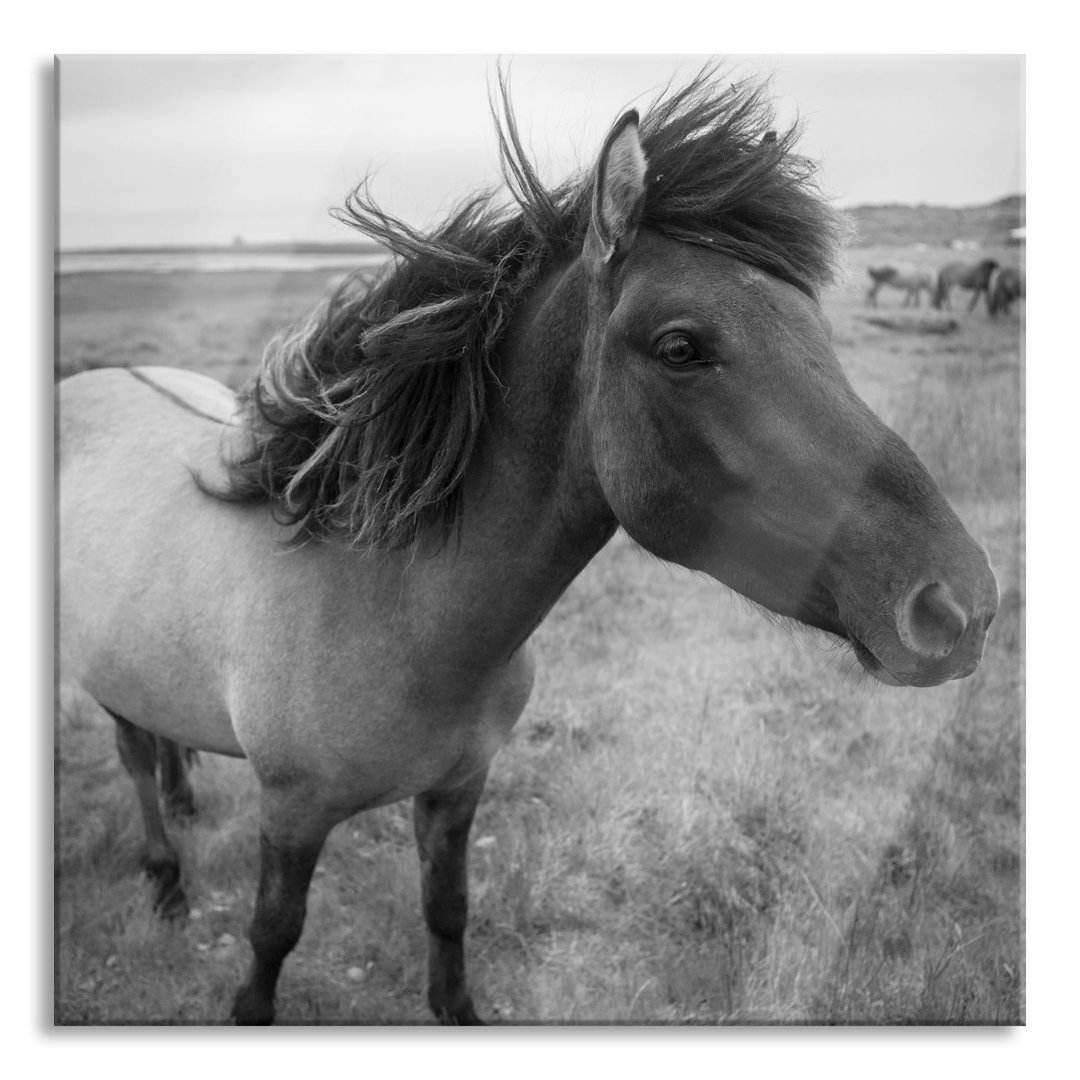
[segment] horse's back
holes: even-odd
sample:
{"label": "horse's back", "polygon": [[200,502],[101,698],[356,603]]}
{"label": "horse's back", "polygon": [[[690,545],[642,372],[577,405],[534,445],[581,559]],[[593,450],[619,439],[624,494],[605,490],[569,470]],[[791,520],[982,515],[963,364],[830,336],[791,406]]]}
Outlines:
{"label": "horse's back", "polygon": [[[193,372],[167,367],[105,368],[80,373],[62,381],[57,387],[60,493],[83,505],[97,499],[104,514],[111,507],[127,516],[153,504],[158,493],[171,493],[178,486],[188,488],[193,473],[211,484],[223,478],[221,450],[237,429],[229,422],[236,408],[236,394],[219,382]],[[71,482],[78,473],[87,474],[79,485]]]}
{"label": "horse's back", "polygon": [[940,276],[949,283],[970,288],[983,287],[997,266],[996,260],[990,259],[983,259],[973,263],[958,261],[948,263],[940,270]]}
{"label": "horse's back", "polygon": [[[160,425],[155,413],[169,400],[194,416],[226,424],[235,409],[236,395],[221,383],[206,376],[182,369],[166,367],[123,368],[115,367],[85,371],[61,381],[57,388],[59,408],[61,469],[70,456],[81,456],[116,444],[115,434],[123,424],[133,433],[138,429],[146,429],[148,433]],[[158,391],[161,400],[153,401],[153,389]]]}

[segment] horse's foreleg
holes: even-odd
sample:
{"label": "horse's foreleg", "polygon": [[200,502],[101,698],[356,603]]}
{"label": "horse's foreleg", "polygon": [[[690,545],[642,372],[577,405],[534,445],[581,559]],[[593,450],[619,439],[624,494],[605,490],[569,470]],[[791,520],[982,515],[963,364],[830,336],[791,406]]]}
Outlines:
{"label": "horse's foreleg", "polygon": [[467,991],[464,952],[464,936],[467,919],[467,850],[469,831],[486,778],[486,769],[461,787],[448,791],[422,793],[414,798],[414,824],[421,865],[423,911],[428,930],[429,958],[428,1002],[435,1016],[444,1024],[472,1025],[481,1024]]}
{"label": "horse's foreleg", "polygon": [[178,854],[165,831],[158,796],[156,773],[158,754],[156,737],[106,709],[116,722],[117,744],[122,763],[134,782],[142,813],[146,835],[146,868],[156,886],[154,909],[167,918],[186,917],[188,907],[180,882],[180,867]]}
{"label": "horse's foreleg", "polygon": [[275,988],[283,962],[300,938],[305,917],[308,889],[322,847],[332,822],[291,791],[263,789],[260,837],[260,876],[253,920],[249,932],[254,958],[246,980],[235,998],[232,1015],[238,1025],[270,1024],[273,1020]]}
{"label": "horse's foreleg", "polygon": [[196,813],[192,789],[187,774],[187,757],[191,752],[168,739],[159,736],[157,741],[160,770],[161,789],[167,815],[178,817],[194,817]]}

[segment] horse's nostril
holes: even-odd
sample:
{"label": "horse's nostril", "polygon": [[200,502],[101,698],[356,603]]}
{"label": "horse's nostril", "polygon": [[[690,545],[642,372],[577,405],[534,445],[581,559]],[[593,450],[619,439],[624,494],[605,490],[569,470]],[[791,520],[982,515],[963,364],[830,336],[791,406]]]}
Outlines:
{"label": "horse's nostril", "polygon": [[907,613],[906,637],[908,646],[925,657],[945,658],[961,639],[968,625],[968,620],[964,611],[954,600],[945,585],[934,582],[920,589],[911,600]]}

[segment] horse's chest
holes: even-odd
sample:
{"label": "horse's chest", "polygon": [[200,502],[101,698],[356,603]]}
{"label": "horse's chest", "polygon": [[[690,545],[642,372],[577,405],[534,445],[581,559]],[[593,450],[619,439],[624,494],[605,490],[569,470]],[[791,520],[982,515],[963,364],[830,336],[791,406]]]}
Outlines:
{"label": "horse's chest", "polygon": [[[248,754],[259,772],[276,772],[279,767],[292,769],[301,761],[319,780],[327,801],[347,813],[396,801],[424,791],[455,786],[486,767],[507,738],[532,692],[534,666],[527,649],[522,649],[508,665],[482,678],[420,676],[412,672],[390,681],[359,681],[351,692],[318,701],[315,693],[306,716],[299,704],[276,746],[264,740]],[[270,760],[257,760],[264,753]]]}
{"label": "horse's chest", "polygon": [[504,744],[527,702],[533,685],[534,668],[531,654],[524,648],[508,666],[477,684],[472,693],[462,694],[459,682],[443,685],[421,681],[414,686],[406,713],[416,717],[418,739],[412,745],[425,760],[428,786],[454,786],[487,766],[500,747]]}

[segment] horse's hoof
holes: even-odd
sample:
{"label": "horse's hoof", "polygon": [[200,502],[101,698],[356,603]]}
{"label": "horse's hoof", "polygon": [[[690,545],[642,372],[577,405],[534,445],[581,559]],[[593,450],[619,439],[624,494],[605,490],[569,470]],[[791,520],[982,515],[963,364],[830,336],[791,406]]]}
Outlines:
{"label": "horse's hoof", "polygon": [[274,1011],[273,1002],[245,986],[240,989],[236,996],[230,1018],[238,1026],[267,1026],[272,1024],[274,1019]]}
{"label": "horse's hoof", "polygon": [[186,896],[179,885],[160,890],[154,904],[154,911],[162,919],[171,922],[177,922],[187,919],[190,911]]}
{"label": "horse's hoof", "polygon": [[153,909],[159,917],[171,921],[185,919],[190,912],[186,896],[180,884],[179,864],[170,862],[151,863],[146,864],[146,872],[156,888]]}
{"label": "horse's hoof", "polygon": [[479,1017],[474,1008],[471,999],[466,998],[464,1002],[457,1006],[452,1008],[446,1006],[434,1010],[439,1024],[446,1026],[487,1026],[486,1022]]}

